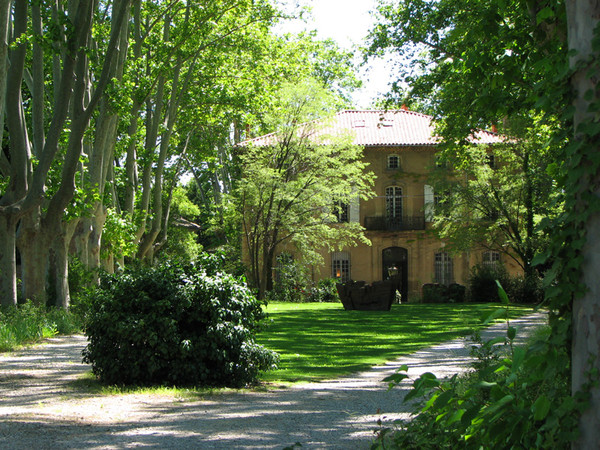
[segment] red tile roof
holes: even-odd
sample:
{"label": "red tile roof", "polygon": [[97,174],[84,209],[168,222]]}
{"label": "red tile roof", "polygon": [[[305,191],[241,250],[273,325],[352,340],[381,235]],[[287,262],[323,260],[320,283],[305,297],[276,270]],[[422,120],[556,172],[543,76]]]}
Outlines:
{"label": "red tile roof", "polygon": [[[406,110],[395,110],[391,111],[369,110],[358,111],[354,110],[345,110],[337,113],[330,124],[325,127],[321,132],[328,135],[335,135],[342,132],[351,132],[354,136],[353,144],[367,147],[392,146],[428,146],[437,144],[439,140],[434,134],[431,116]],[[472,142],[484,144],[500,143],[503,139],[498,134],[486,131],[477,131]],[[269,134],[246,141],[255,145],[268,145],[273,143],[274,134]]]}

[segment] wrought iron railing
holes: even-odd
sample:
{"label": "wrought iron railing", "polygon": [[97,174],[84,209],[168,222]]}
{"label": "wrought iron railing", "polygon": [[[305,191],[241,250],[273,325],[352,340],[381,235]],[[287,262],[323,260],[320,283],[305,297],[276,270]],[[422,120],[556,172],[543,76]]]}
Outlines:
{"label": "wrought iron railing", "polygon": [[421,230],[425,230],[425,220],[424,216],[409,216],[397,217],[375,216],[365,217],[365,221],[364,226],[366,230],[375,231],[398,231]]}

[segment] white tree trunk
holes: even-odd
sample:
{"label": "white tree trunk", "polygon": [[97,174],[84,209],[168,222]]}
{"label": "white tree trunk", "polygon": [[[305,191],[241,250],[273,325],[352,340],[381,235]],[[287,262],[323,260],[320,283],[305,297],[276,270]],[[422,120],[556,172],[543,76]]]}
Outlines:
{"label": "white tree trunk", "polygon": [[[600,280],[598,273],[600,266],[600,213],[596,211],[591,215],[586,224],[587,241],[583,249],[583,281],[587,288],[585,295],[575,299],[573,307],[572,379],[572,389],[574,393],[581,390],[589,380],[589,373],[593,370],[600,370]],[[590,61],[594,64],[598,63],[600,55],[592,49],[594,30],[597,26],[600,18],[600,3],[596,0],[570,0],[566,2],[567,8],[569,48],[577,52],[571,57],[570,64],[573,69],[581,61]],[[598,102],[598,74],[589,75],[589,66],[579,67],[572,77],[573,87],[576,93],[575,106],[575,126],[590,119],[589,105],[593,102]],[[590,406],[582,415],[579,424],[580,438],[572,447],[580,449],[588,449],[597,448],[600,441],[600,386],[597,384],[590,389]],[[592,192],[595,196],[600,197],[600,174],[596,174],[592,180],[582,179],[580,189]],[[600,151],[599,147],[584,150],[589,153]],[[590,90],[593,94],[591,98],[583,96]]]}

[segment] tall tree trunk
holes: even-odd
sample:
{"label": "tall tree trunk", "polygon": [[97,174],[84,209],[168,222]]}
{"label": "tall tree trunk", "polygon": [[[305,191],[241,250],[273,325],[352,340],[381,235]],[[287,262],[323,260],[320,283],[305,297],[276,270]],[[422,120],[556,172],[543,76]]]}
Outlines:
{"label": "tall tree trunk", "polygon": [[[6,90],[2,90],[6,100],[6,120],[9,133],[10,171],[10,178],[8,187],[0,200],[0,274],[1,282],[0,293],[1,297],[0,302],[4,305],[16,305],[17,301],[16,278],[16,225],[24,211],[18,205],[27,193],[30,170],[30,148],[21,92],[27,49],[26,42],[19,42],[10,53],[11,63],[6,76]],[[27,2],[17,2],[14,9],[13,20],[14,38],[19,39],[27,32],[27,17],[28,7]]]}
{"label": "tall tree trunk", "polygon": [[54,291],[50,293],[55,302],[55,306],[59,307],[63,309],[68,309],[70,304],[70,293],[68,279],[69,246],[78,223],[77,219],[65,223],[61,223],[60,231],[55,235],[50,249],[51,285]]}
{"label": "tall tree trunk", "polygon": [[0,278],[0,303],[1,307],[14,306],[17,304],[16,262],[15,244],[16,230],[16,220],[9,214],[0,214],[0,242],[0,272],[2,275]]}
{"label": "tall tree trunk", "polygon": [[[572,376],[572,389],[574,393],[584,388],[594,370],[600,372],[600,279],[597,274],[600,263],[600,212],[593,211],[586,224],[586,243],[582,249],[583,261],[583,282],[587,288],[584,295],[574,300],[573,309]],[[599,98],[597,64],[600,59],[600,55],[593,49],[594,33],[600,20],[600,3],[596,0],[570,0],[566,2],[567,12],[569,49],[575,51],[570,58],[570,66],[575,70],[571,81],[576,94],[575,113],[576,139],[582,139],[577,130],[579,124],[592,121],[596,113]],[[589,407],[582,413],[579,424],[580,437],[573,447],[580,449],[597,448],[600,438],[600,384],[590,386]],[[581,194],[592,193],[596,198],[600,198],[600,174],[596,173],[592,178],[582,177],[579,185]],[[580,152],[583,156],[581,164],[592,164],[586,155],[596,155],[600,150],[600,143],[596,137],[591,143],[589,138]],[[592,66],[596,71],[592,74],[588,73]],[[587,205],[583,204],[582,209],[587,209]]]}
{"label": "tall tree trunk", "polygon": [[36,207],[22,218],[20,222],[17,238],[17,245],[21,259],[21,272],[22,288],[21,290],[23,299],[30,300],[39,305],[44,305],[46,302],[46,286],[48,255],[48,234],[40,232],[40,225],[41,207]]}

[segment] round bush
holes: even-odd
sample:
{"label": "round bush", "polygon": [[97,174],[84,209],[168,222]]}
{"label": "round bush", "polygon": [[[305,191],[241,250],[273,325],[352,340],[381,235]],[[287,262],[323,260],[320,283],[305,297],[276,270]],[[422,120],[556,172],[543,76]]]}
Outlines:
{"label": "round bush", "polygon": [[90,342],[84,351],[84,362],[91,363],[93,372],[105,383],[131,385],[202,385],[239,387],[256,381],[260,372],[274,368],[277,362],[277,354],[255,343],[255,336],[265,316],[259,303],[244,284],[231,275],[211,271],[210,276],[204,270],[191,267],[185,268],[175,265],[163,265],[158,267],[137,269],[119,276],[106,278],[93,298],[89,318],[85,330]]}

